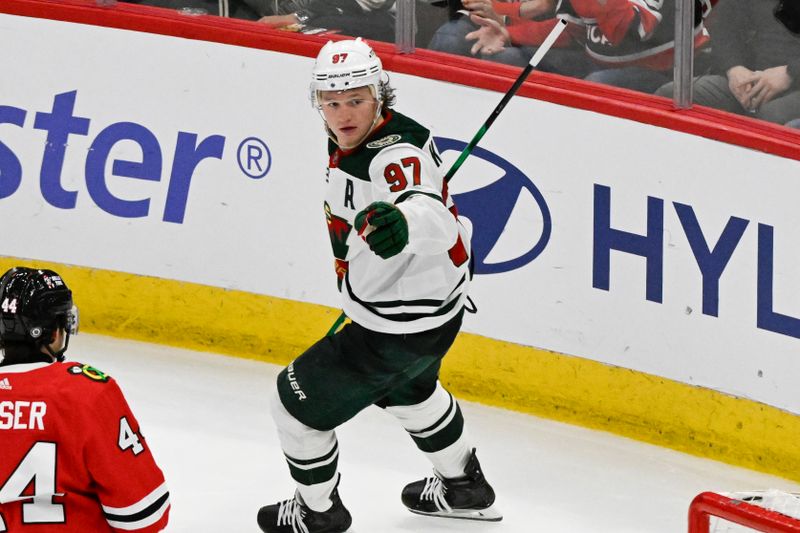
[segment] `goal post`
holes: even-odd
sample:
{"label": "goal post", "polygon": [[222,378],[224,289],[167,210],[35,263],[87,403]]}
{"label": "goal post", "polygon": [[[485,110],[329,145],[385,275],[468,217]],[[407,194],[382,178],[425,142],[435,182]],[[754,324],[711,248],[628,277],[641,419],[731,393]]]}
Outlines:
{"label": "goal post", "polygon": [[[734,531],[733,529],[726,529],[712,525],[712,517],[717,517],[732,523],[765,533],[800,533],[800,515],[794,517],[784,513],[785,506],[800,508],[800,500],[797,496],[777,491],[757,491],[727,495],[711,492],[704,492],[695,497],[689,506],[689,533],[713,533],[717,531]],[[774,492],[778,495],[777,499],[772,497]],[[789,513],[797,511],[793,508]],[[741,527],[737,531],[744,531]],[[776,506],[775,501],[780,502]]]}

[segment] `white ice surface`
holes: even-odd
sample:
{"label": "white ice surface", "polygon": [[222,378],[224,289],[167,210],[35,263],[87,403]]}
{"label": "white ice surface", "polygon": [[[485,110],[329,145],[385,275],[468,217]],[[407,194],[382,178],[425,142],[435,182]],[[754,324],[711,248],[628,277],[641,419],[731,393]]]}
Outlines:
{"label": "white ice surface", "polygon": [[[341,485],[339,492],[354,518],[352,533],[453,532],[525,533],[677,533],[686,531],[686,515],[690,499],[703,490],[729,491],[774,488],[800,492],[800,484],[591,430],[462,401],[461,405],[484,471],[498,494],[497,507],[505,514],[502,523],[484,523],[417,516],[406,511],[400,502],[399,492],[406,483],[431,474],[430,466],[392,417],[373,406],[339,428]],[[97,367],[117,378],[168,481],[173,507],[168,532],[203,533],[258,533],[255,517],[260,506],[290,497],[294,489],[267,410],[267,392],[279,370],[277,366],[241,359],[85,334],[72,339],[69,357]]]}

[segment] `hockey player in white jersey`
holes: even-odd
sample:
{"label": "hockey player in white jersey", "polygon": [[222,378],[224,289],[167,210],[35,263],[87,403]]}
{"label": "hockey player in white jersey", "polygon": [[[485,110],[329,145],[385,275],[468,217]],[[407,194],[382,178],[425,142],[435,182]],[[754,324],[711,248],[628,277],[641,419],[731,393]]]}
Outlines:
{"label": "hockey player in white jersey", "polygon": [[471,277],[469,233],[459,221],[457,211],[444,182],[441,161],[430,131],[392,109],[394,93],[383,73],[381,62],[367,43],[359,39],[330,42],[321,49],[313,69],[310,98],[321,115],[330,140],[325,210],[344,311],[352,321],[334,334],[319,340],[279,374],[271,408],[290,473],[297,487],[293,498],[259,509],[257,522],[264,533],[334,533],[347,531],[353,519],[339,497],[338,446],[335,429],[368,406],[376,404],[395,416],[433,465],[434,476],[408,484],[400,497],[410,511],[424,515],[496,521],[502,517],[493,507],[495,494],[485,477],[464,428],[464,420],[457,402],[438,382],[440,363],[459,331]]}

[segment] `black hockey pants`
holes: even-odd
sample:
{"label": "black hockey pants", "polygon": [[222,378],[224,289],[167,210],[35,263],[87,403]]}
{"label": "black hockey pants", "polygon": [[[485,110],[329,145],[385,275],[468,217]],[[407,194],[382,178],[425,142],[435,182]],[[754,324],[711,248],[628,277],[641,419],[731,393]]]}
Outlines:
{"label": "black hockey pants", "polygon": [[427,399],[435,390],[442,358],[452,345],[461,326],[463,311],[443,325],[435,329],[415,334],[388,334],[371,331],[355,323],[348,324],[334,335],[325,337],[312,346],[279,374],[277,381],[279,395],[286,410],[299,421],[312,428],[322,431],[332,430],[348,420],[365,408],[374,404],[382,407],[415,405]]}

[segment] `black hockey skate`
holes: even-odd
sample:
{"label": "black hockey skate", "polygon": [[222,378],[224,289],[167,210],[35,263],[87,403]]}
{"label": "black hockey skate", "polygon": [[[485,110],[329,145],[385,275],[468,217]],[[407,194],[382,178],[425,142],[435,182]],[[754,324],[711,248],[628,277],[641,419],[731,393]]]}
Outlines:
{"label": "black hockey skate", "polygon": [[411,483],[405,487],[402,493],[402,502],[412,513],[431,516],[488,521],[502,521],[502,515],[492,507],[495,500],[495,493],[484,477],[474,449],[466,466],[466,475],[461,478],[444,478],[435,472],[435,476]]}
{"label": "black hockey skate", "polygon": [[331,493],[332,507],[324,512],[316,512],[306,506],[298,493],[291,499],[263,507],[258,511],[257,522],[263,533],[343,533],[350,527],[352,520],[350,513],[343,505],[338,494],[338,488]]}

